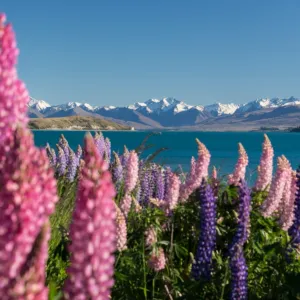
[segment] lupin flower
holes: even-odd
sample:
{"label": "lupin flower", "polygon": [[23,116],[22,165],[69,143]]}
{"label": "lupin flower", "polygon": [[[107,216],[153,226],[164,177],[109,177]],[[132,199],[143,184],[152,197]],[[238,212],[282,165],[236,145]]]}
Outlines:
{"label": "lupin flower", "polygon": [[126,146],[124,146],[124,151],[122,156],[121,157],[121,163],[124,169],[127,165],[127,163],[129,156],[129,152]]}
{"label": "lupin flower", "polygon": [[295,200],[297,189],[297,180],[296,173],[295,171],[291,171],[289,176],[286,181],[285,187],[284,188],[283,197],[281,201],[280,210],[280,218],[279,222],[282,229],[287,231],[291,226],[292,226],[294,218],[294,208]]}
{"label": "lupin flower", "polygon": [[78,164],[82,156],[83,151],[82,150],[81,146],[79,145],[78,145],[76,153],[76,157],[78,161]]}
{"label": "lupin flower", "polygon": [[135,151],[131,151],[129,154],[129,155],[125,169],[125,175],[126,173],[125,181],[125,185],[124,190],[125,188],[125,193],[131,193],[135,187],[137,183],[138,177],[138,170],[139,172],[138,165],[138,156],[136,152]]}
{"label": "lupin flower", "polygon": [[67,166],[67,162],[66,158],[65,153],[62,148],[58,145],[57,146],[58,151],[57,164],[57,168],[58,174],[59,176],[63,176],[65,174]]}
{"label": "lupin flower", "polygon": [[203,178],[207,177],[208,173],[208,167],[210,162],[210,158],[211,156],[208,150],[203,143],[201,143],[197,138],[196,141],[198,145],[198,158],[196,162],[195,169],[195,171],[191,170],[189,175],[187,179],[186,180],[185,184],[181,185],[180,193],[180,197],[181,201],[186,201],[188,198],[193,192],[195,190],[200,186]]}
{"label": "lupin flower", "polygon": [[0,132],[1,130],[0,140],[1,154],[0,161],[5,158],[5,154],[1,152],[6,152],[10,150],[10,145],[13,141],[14,132],[18,126],[20,127],[24,126],[25,127],[28,121],[27,112],[27,104],[29,100],[29,96],[24,83],[18,79],[16,67],[17,59],[19,52],[16,45],[15,36],[11,24],[5,24],[6,20],[6,16],[4,14],[0,14]]}
{"label": "lupin flower", "polygon": [[290,169],[291,169],[289,161],[287,160],[285,156],[283,156],[278,158],[276,174],[272,181],[269,193],[266,200],[264,202],[262,206],[262,212],[263,216],[268,217],[270,216],[279,208],[280,202],[282,198],[286,181],[289,175]]}
{"label": "lupin flower", "polygon": [[156,177],[156,182],[155,197],[156,198],[163,200],[164,199],[165,189],[165,183],[164,176],[162,170],[158,170]]}
{"label": "lupin flower", "polygon": [[106,158],[107,162],[110,162],[111,158],[111,143],[108,137],[107,139],[106,137],[105,142],[105,148]]}
{"label": "lupin flower", "polygon": [[76,175],[78,164],[79,163],[77,158],[74,152],[71,150],[70,152],[68,165],[67,168],[67,172],[66,177],[68,181],[73,182]]}
{"label": "lupin flower", "polygon": [[59,145],[63,151],[65,156],[66,164],[67,165],[68,165],[70,157],[70,148],[68,142],[62,133],[59,141]]}
{"label": "lupin flower", "polygon": [[180,181],[177,175],[171,172],[172,173],[168,173],[168,188],[165,197],[164,201],[165,205],[166,213],[168,214],[172,212],[176,207],[178,203],[180,186]]}
{"label": "lupin flower", "polygon": [[217,170],[215,166],[213,166],[212,173],[211,177],[212,177],[213,180],[217,180]]}
{"label": "lupin flower", "polygon": [[240,181],[245,179],[246,172],[246,168],[248,164],[248,156],[244,148],[240,142],[238,145],[238,147],[239,157],[233,173],[228,176],[228,184],[238,186]]}
{"label": "lupin flower", "polygon": [[248,274],[247,270],[248,270],[245,258],[242,250],[238,255],[233,258],[232,257],[230,262],[231,274],[231,292],[230,299],[235,300],[246,300],[247,298],[248,289],[247,280]]}
{"label": "lupin flower", "polygon": [[69,276],[65,284],[64,290],[66,299],[110,299],[110,290],[113,285],[114,261],[113,253],[116,249],[116,225],[115,223],[116,213],[114,200],[115,192],[107,164],[100,156],[97,150],[91,135],[87,135],[85,139],[84,154],[85,166],[82,168],[72,221],[70,228],[70,238],[72,242],[69,247],[71,255],[70,261],[71,265],[68,269]]}
{"label": "lupin flower", "polygon": [[247,299],[247,267],[243,252],[243,247],[247,240],[249,236],[250,232],[250,221],[251,199],[251,191],[244,180],[241,180],[239,186],[239,202],[238,215],[237,230],[234,236],[233,241],[231,245],[229,250],[230,258],[230,265],[232,277],[231,284],[231,299],[235,299],[238,300],[243,299]]}
{"label": "lupin flower", "polygon": [[291,238],[291,243],[292,247],[297,248],[300,244],[300,167],[298,167],[296,178],[295,197],[294,211],[293,213],[294,217],[292,226],[289,228],[288,232]]}
{"label": "lupin flower", "polygon": [[23,273],[16,281],[15,286],[12,287],[8,295],[9,299],[31,299],[48,300],[48,289],[45,285],[46,277],[46,272],[45,271],[48,254],[48,243],[50,236],[50,228],[49,224],[46,224],[37,238],[33,247],[33,256],[26,263],[26,269],[21,273]]}
{"label": "lupin flower", "polygon": [[153,226],[152,226],[146,230],[145,235],[145,245],[148,247],[150,247],[154,245],[157,241],[157,234]]}
{"label": "lupin flower", "polygon": [[132,197],[128,194],[125,194],[125,195],[121,201],[120,206],[120,207],[122,211],[125,216],[126,217],[127,217],[129,212],[131,208],[132,201]]}
{"label": "lupin flower", "polygon": [[123,213],[122,212],[117,205],[115,205],[116,209],[116,222],[117,240],[117,250],[120,252],[126,249],[127,249],[127,227],[126,220]]}
{"label": "lupin flower", "polygon": [[269,188],[272,180],[273,164],[274,151],[271,143],[267,135],[265,133],[264,137],[263,150],[261,158],[259,167],[258,168],[258,173],[257,180],[255,185],[255,189],[259,191]]}
{"label": "lupin flower", "polygon": [[213,192],[209,184],[208,184],[203,180],[200,190],[200,233],[197,250],[195,257],[195,261],[192,266],[192,275],[197,281],[202,277],[206,279],[210,278],[211,274],[212,254],[215,248],[216,244],[216,226],[217,222],[216,213],[216,199],[213,194]]}
{"label": "lupin flower", "polygon": [[117,153],[115,152],[113,152],[114,157],[114,161],[112,167],[112,172],[113,182],[114,182],[117,189],[119,189],[120,186],[123,179],[123,167],[120,161],[120,159]]}
{"label": "lupin flower", "polygon": [[47,143],[46,147],[45,147],[48,158],[51,166],[54,167],[56,166],[56,154],[54,150],[55,149],[51,149],[49,144]]}
{"label": "lupin flower", "polygon": [[50,166],[45,149],[39,149],[34,146],[33,136],[28,129],[19,128],[15,133],[10,152],[7,155],[1,167],[0,178],[0,205],[1,209],[0,220],[0,229],[1,233],[0,238],[0,299],[5,299],[13,287],[14,282],[20,277],[22,269],[42,228],[54,210],[57,201],[56,186],[53,170]]}
{"label": "lupin flower", "polygon": [[142,173],[141,187],[142,195],[142,200],[143,204],[147,204],[148,203],[151,196],[152,195],[150,187],[150,185],[151,175],[149,171],[150,170],[144,169]]}
{"label": "lupin flower", "polygon": [[165,254],[163,248],[159,247],[161,248],[155,249],[153,250],[149,259],[148,263],[150,268],[157,272],[162,270],[165,268],[166,262]]}

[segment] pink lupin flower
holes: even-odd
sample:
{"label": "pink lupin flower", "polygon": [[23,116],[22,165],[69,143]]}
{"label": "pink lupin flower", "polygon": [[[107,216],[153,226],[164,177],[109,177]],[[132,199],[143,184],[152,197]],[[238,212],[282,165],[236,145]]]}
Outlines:
{"label": "pink lupin flower", "polygon": [[41,229],[54,210],[56,201],[58,200],[56,193],[56,183],[54,176],[53,169],[50,167],[49,162],[45,149],[40,150],[34,146],[33,138],[31,132],[26,129],[21,128],[16,131],[11,144],[11,151],[7,152],[0,169],[0,205],[1,209],[0,222],[0,299],[5,299],[5,296],[12,287],[13,282],[18,278],[23,267]]}
{"label": "pink lupin flower", "polygon": [[200,186],[203,178],[207,177],[208,173],[208,167],[210,162],[210,158],[211,156],[208,150],[203,143],[201,143],[197,138],[196,141],[198,145],[198,158],[196,162],[195,169],[191,169],[191,170],[187,179],[186,180],[185,184],[181,185],[180,191],[180,195],[179,199],[182,201],[186,201],[188,198],[193,192],[196,189]]}
{"label": "pink lupin flower", "polygon": [[8,151],[13,138],[13,133],[16,128],[22,126],[26,126],[27,122],[27,104],[29,100],[29,96],[25,86],[17,77],[16,65],[19,52],[16,45],[15,36],[11,24],[5,24],[6,18],[4,14],[0,14],[0,133],[1,131],[0,140],[0,146],[3,147],[3,151]]}
{"label": "pink lupin flower", "polygon": [[149,267],[153,269],[153,270],[157,272],[163,270],[165,267],[166,263],[166,259],[165,254],[163,248],[159,247],[161,248],[155,249],[153,250],[151,255],[149,259]]}
{"label": "pink lupin flower", "polygon": [[238,145],[238,147],[239,157],[233,173],[228,176],[228,184],[238,186],[240,181],[245,179],[246,169],[246,168],[248,164],[248,157],[246,152],[244,148],[240,142]]}
{"label": "pink lupin flower", "polygon": [[138,179],[139,164],[138,157],[137,153],[135,151],[131,151],[129,154],[129,156],[126,165],[125,176],[125,193],[131,193],[135,187],[137,183]]}
{"label": "pink lupin flower", "polygon": [[255,185],[255,189],[259,191],[267,188],[269,189],[272,180],[273,164],[274,151],[271,143],[267,135],[265,133],[264,137],[263,150],[258,171],[258,175],[257,180]]}
{"label": "pink lupin flower", "polygon": [[126,249],[127,249],[127,227],[126,220],[123,214],[117,205],[115,205],[116,209],[116,222],[117,240],[117,250],[120,252]]}
{"label": "pink lupin flower", "polygon": [[110,299],[110,289],[113,285],[114,261],[114,257],[113,253],[116,249],[116,213],[114,201],[115,192],[110,173],[107,165],[97,150],[91,135],[87,135],[85,139],[84,156],[85,164],[81,173],[72,221],[70,228],[70,238],[72,242],[69,248],[71,255],[70,260],[71,264],[68,270],[69,276],[65,285],[65,295],[67,299]]}
{"label": "pink lupin flower", "polygon": [[150,247],[157,242],[157,234],[153,226],[152,226],[146,230],[145,235],[145,243],[147,247]]}
{"label": "pink lupin flower", "polygon": [[280,201],[282,198],[286,181],[289,175],[290,170],[290,166],[289,161],[283,156],[278,158],[276,174],[272,181],[269,193],[267,198],[264,202],[262,206],[262,212],[263,216],[268,217],[272,215],[279,207]]}
{"label": "pink lupin flower", "polygon": [[287,231],[292,225],[293,224],[294,216],[294,206],[297,189],[297,180],[296,171],[291,171],[289,178],[286,181],[282,201],[281,199],[280,218],[279,224],[280,223],[282,229]]}
{"label": "pink lupin flower", "polygon": [[131,208],[132,202],[132,198],[129,194],[125,194],[125,195],[122,199],[120,205],[120,207],[125,216],[126,217],[127,217],[129,212]]}
{"label": "pink lupin flower", "polygon": [[213,166],[212,173],[211,177],[213,178],[211,179],[217,180],[217,170],[215,166]]}
{"label": "pink lupin flower", "polygon": [[37,238],[33,247],[32,252],[32,256],[25,264],[26,268],[21,276],[17,278],[15,286],[10,290],[9,295],[9,299],[24,299],[47,300],[48,298],[48,289],[45,285],[46,277],[46,273],[45,271],[48,254],[48,243],[50,236],[50,228],[49,224],[46,224]]}
{"label": "pink lupin flower", "polygon": [[164,202],[166,206],[165,208],[167,213],[168,213],[174,210],[176,207],[178,203],[180,186],[180,181],[179,177],[175,174],[174,173],[170,173],[168,179],[168,184]]}

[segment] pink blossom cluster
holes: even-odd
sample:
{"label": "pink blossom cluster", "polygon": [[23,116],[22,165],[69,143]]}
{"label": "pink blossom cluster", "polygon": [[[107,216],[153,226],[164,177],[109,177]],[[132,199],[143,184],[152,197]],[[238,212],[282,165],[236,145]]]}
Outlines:
{"label": "pink blossom cluster", "polygon": [[1,209],[0,222],[0,298],[5,300],[4,296],[11,287],[13,281],[17,279],[36,240],[43,226],[53,212],[58,199],[56,193],[56,183],[52,169],[49,165],[49,162],[45,150],[37,149],[34,145],[32,134],[28,130],[20,128],[15,133],[10,152],[7,152],[0,169],[0,205]]}
{"label": "pink blossom cluster", "polygon": [[126,168],[125,189],[125,193],[131,193],[135,187],[137,183],[138,179],[139,167],[139,162],[137,153],[135,151],[131,151],[129,154],[128,160],[127,161]]}
{"label": "pink blossom cluster", "polygon": [[115,205],[116,209],[116,225],[117,243],[117,250],[120,252],[126,249],[127,249],[127,227],[126,220],[124,215],[120,209],[117,205]]}
{"label": "pink blossom cluster", "polygon": [[107,168],[107,165],[100,156],[97,150],[91,135],[86,135],[85,141],[84,154],[85,164],[81,171],[75,207],[70,228],[70,237],[72,241],[69,248],[71,255],[71,264],[68,270],[69,276],[65,285],[65,295],[67,299],[109,299],[110,293],[110,289],[113,285],[114,259],[113,253],[116,249],[116,213],[114,201],[115,192],[110,173]]}
{"label": "pink blossom cluster", "polygon": [[273,163],[274,151],[271,143],[267,135],[265,133],[264,137],[263,150],[261,158],[259,167],[258,168],[258,173],[257,180],[255,185],[255,189],[260,191],[262,190],[269,189],[272,179],[273,167]]}
{"label": "pink blossom cluster", "polygon": [[16,68],[17,59],[19,51],[18,51],[13,30],[11,25],[5,23],[6,19],[5,14],[0,14],[0,133],[1,131],[0,140],[1,151],[8,151],[10,143],[12,140],[13,133],[17,126],[26,126],[27,122],[27,104],[29,100],[29,96],[26,88],[23,82],[18,79]]}
{"label": "pink blossom cluster", "polygon": [[213,165],[212,173],[211,177],[213,178],[211,179],[217,180],[217,176],[218,176],[216,167],[214,166]]}
{"label": "pink blossom cluster", "polygon": [[147,229],[145,233],[145,243],[147,247],[150,247],[154,245],[157,241],[157,235],[156,231],[153,226],[149,226],[151,227]]}
{"label": "pink blossom cluster", "polygon": [[161,248],[155,249],[153,250],[149,259],[149,261],[148,263],[150,268],[157,272],[162,270],[165,268],[166,264],[166,259],[165,254],[163,248],[159,247]]}
{"label": "pink blossom cluster", "polygon": [[291,172],[291,167],[289,162],[285,156],[280,156],[277,161],[277,168],[275,176],[272,181],[269,193],[265,201],[262,206],[262,214],[266,217],[270,216],[280,208],[280,204],[283,204],[282,200],[285,188],[290,182]]}
{"label": "pink blossom cluster", "polygon": [[178,203],[180,187],[180,181],[179,177],[175,174],[174,173],[170,173],[168,180],[168,186],[165,197],[164,204],[165,207],[164,208],[167,213],[168,213],[174,210],[176,207]]}
{"label": "pink blossom cluster", "polygon": [[248,156],[242,144],[240,143],[239,142],[238,147],[239,157],[233,173],[233,174],[228,175],[228,184],[238,186],[240,182],[240,180],[245,180],[246,168],[248,164]]}
{"label": "pink blossom cluster", "polygon": [[195,190],[200,186],[203,178],[207,177],[208,173],[208,168],[210,161],[211,156],[208,150],[203,143],[201,143],[197,138],[196,141],[198,145],[198,158],[196,162],[191,161],[191,169],[186,180],[184,184],[181,185],[179,199],[182,201],[186,201],[188,198],[193,192]]}

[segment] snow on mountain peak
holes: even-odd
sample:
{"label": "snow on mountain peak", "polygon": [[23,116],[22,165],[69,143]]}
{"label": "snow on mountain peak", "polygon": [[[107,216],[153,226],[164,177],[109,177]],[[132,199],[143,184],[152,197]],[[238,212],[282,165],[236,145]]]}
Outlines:
{"label": "snow on mountain peak", "polygon": [[49,105],[51,104],[49,104],[43,100],[37,100],[31,97],[30,98],[30,99],[28,103],[28,107],[34,108],[38,110],[39,111],[41,111],[51,106]]}
{"label": "snow on mountain peak", "polygon": [[235,112],[239,107],[239,105],[232,103],[226,104],[216,103],[214,104],[205,106],[204,109],[206,111],[210,113],[214,116],[229,115],[231,115],[235,113]]}

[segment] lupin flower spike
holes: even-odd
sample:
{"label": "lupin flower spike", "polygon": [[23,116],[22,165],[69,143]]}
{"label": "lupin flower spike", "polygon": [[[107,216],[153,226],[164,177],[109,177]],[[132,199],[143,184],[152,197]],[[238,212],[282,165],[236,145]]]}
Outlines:
{"label": "lupin flower spike", "polygon": [[157,272],[163,270],[165,267],[166,263],[166,259],[165,254],[163,248],[159,247],[161,248],[155,249],[153,250],[149,259],[149,261],[148,263],[150,268]]}
{"label": "lupin flower spike", "polygon": [[267,135],[265,133],[264,137],[263,150],[258,170],[258,174],[257,179],[255,186],[255,189],[259,191],[263,190],[267,188],[269,189],[272,180],[273,164],[274,151],[271,143]]}
{"label": "lupin flower spike", "polygon": [[228,176],[228,182],[231,186],[232,185],[238,186],[240,181],[245,179],[246,172],[246,168],[248,164],[248,156],[242,144],[240,143],[239,142],[238,147],[239,157],[233,173]]}
{"label": "lupin flower spike", "polygon": [[186,201],[188,198],[193,192],[195,190],[200,187],[203,178],[206,178],[208,174],[208,167],[210,162],[210,158],[211,156],[208,150],[203,143],[201,143],[197,138],[196,141],[198,145],[198,158],[196,162],[195,169],[196,170],[191,170],[190,174],[186,180],[185,184],[181,185],[180,193],[180,197],[179,197],[181,201]]}
{"label": "lupin flower spike", "polygon": [[71,255],[70,262],[71,264],[68,270],[69,276],[65,284],[65,295],[66,299],[110,299],[110,290],[113,285],[114,261],[114,257],[113,253],[116,249],[116,213],[114,200],[115,192],[107,164],[100,156],[97,150],[91,135],[87,135],[85,139],[84,154],[85,164],[82,169],[79,179],[79,185],[76,202],[70,229],[70,237],[72,241],[69,248]]}
{"label": "lupin flower spike", "polygon": [[126,165],[125,174],[126,172],[125,183],[125,193],[131,193],[135,187],[137,183],[138,179],[139,166],[138,157],[137,153],[135,151],[131,151],[129,154],[129,156]]}
{"label": "lupin flower spike", "polygon": [[127,249],[127,227],[126,220],[124,215],[121,211],[117,205],[115,205],[116,211],[116,222],[117,240],[117,250],[120,252],[126,249]]}

